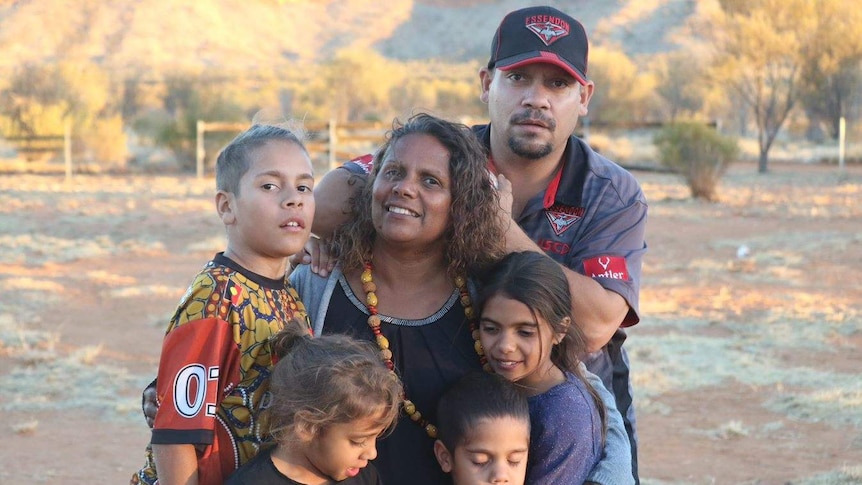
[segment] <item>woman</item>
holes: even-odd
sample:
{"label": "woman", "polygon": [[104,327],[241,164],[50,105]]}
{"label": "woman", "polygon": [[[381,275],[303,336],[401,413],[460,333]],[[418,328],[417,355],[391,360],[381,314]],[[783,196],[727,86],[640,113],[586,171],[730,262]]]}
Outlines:
{"label": "woman", "polygon": [[479,355],[473,334],[476,318],[472,285],[466,277],[480,274],[504,254],[503,233],[497,219],[499,202],[485,167],[486,155],[468,128],[421,113],[394,127],[385,145],[380,149],[368,184],[357,198],[353,218],[333,238],[333,252],[341,264],[325,279],[314,274],[303,264],[290,277],[306,306],[316,334],[343,333],[378,342],[382,359],[401,376],[405,387],[404,412],[393,434],[381,441],[376,464],[384,483],[440,484],[449,480],[440,470],[433,453],[436,403],[443,391],[470,370],[481,369],[485,358]]}

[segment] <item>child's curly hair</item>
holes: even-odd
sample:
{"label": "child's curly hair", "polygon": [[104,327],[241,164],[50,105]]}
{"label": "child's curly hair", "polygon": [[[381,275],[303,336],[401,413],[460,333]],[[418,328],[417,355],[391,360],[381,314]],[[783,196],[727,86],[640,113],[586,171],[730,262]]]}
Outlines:
{"label": "child's curly hair", "polygon": [[271,377],[272,402],[268,408],[270,415],[271,433],[278,442],[292,440],[297,424],[317,435],[331,425],[345,423],[372,417],[389,433],[393,429],[399,414],[402,391],[401,381],[382,362],[372,342],[361,341],[345,335],[328,335],[312,338],[305,326],[291,321],[282,331],[271,338],[273,352],[280,357]]}

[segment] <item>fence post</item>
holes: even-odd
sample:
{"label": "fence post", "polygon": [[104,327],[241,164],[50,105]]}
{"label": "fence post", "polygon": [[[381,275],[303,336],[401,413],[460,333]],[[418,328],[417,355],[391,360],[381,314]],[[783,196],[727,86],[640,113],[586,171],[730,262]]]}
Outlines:
{"label": "fence post", "polygon": [[64,132],[64,155],[65,175],[65,179],[67,182],[71,180],[72,176],[71,144],[71,120],[67,118],[65,121]]}
{"label": "fence post", "polygon": [[205,155],[204,150],[204,142],[205,122],[201,120],[197,120],[196,127],[196,175],[198,179],[203,178],[204,170],[204,159]]}
{"label": "fence post", "polygon": [[841,116],[839,120],[839,171],[842,175],[844,172],[845,160],[845,156],[846,126],[845,117]]}
{"label": "fence post", "polygon": [[333,117],[329,122],[328,125],[329,151],[328,156],[328,170],[335,168],[336,160],[337,134],[336,121]]}

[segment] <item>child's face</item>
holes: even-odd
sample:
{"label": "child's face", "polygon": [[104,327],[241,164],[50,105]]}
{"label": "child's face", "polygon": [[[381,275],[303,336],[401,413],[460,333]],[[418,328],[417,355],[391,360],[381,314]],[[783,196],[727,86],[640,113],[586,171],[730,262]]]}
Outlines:
{"label": "child's face", "polygon": [[555,335],[549,323],[538,314],[534,316],[529,307],[517,300],[501,295],[494,295],[485,302],[480,322],[480,338],[490,365],[495,372],[511,381],[516,381],[525,386],[536,389],[546,388],[546,381],[551,380],[555,367],[550,358],[552,347],[560,336]]}
{"label": "child's face", "polygon": [[374,416],[351,422],[330,425],[311,440],[305,450],[305,457],[313,472],[336,481],[340,481],[355,476],[377,456],[376,443],[379,436],[384,430],[386,426],[381,425],[379,416]]}
{"label": "child's face", "polygon": [[454,453],[450,453],[440,441],[435,442],[435,452],[442,469],[451,473],[454,485],[500,484],[523,485],[525,478],[529,441],[529,425],[526,421],[508,417],[482,419],[472,428],[462,443],[455,447]]}
{"label": "child's face", "polygon": [[[228,194],[231,213],[222,213],[222,219],[228,226],[230,251],[242,258],[243,263],[258,263],[264,260],[281,260],[300,251],[308,239],[314,214],[313,179],[311,163],[304,151],[296,143],[280,140],[271,140],[249,154],[249,168],[240,180],[238,194]],[[247,268],[259,273],[255,268]]]}

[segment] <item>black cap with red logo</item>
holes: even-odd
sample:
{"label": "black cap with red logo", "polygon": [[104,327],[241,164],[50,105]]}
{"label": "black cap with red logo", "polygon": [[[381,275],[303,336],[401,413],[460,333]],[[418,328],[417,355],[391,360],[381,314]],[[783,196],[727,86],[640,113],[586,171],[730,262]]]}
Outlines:
{"label": "black cap with red logo", "polygon": [[488,69],[510,70],[525,65],[537,63],[546,63],[559,66],[577,79],[579,83],[586,84],[588,80],[587,75],[588,41],[586,33],[581,23],[555,8],[547,6],[538,6],[521,9],[507,14],[496,31],[491,48],[491,54]]}

